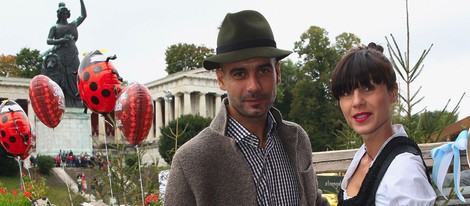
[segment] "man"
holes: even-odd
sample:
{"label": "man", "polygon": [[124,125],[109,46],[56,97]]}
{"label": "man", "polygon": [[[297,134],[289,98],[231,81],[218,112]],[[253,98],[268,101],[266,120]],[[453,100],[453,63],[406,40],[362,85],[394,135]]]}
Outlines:
{"label": "man", "polygon": [[312,163],[310,142],[306,132],[297,124],[282,120],[279,111],[272,107],[276,96],[276,88],[281,80],[279,60],[289,55],[291,51],[277,49],[269,23],[259,12],[249,10],[227,14],[220,28],[217,43],[217,54],[204,60],[203,65],[208,70],[215,69],[218,83],[221,89],[227,92],[227,97],[223,101],[223,105],[210,125],[178,150],[173,159],[165,197],[165,206],[182,205],[329,205],[326,199],[321,197]]}

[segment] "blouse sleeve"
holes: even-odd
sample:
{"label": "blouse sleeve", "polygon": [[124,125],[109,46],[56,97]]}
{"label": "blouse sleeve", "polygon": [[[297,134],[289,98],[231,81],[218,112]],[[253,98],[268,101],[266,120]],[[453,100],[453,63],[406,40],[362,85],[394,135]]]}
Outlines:
{"label": "blouse sleeve", "polygon": [[381,182],[377,191],[376,198],[376,205],[397,205],[420,206],[433,206],[437,195],[429,182],[426,175],[424,166],[420,157],[410,153],[402,153],[396,157],[390,165]]}

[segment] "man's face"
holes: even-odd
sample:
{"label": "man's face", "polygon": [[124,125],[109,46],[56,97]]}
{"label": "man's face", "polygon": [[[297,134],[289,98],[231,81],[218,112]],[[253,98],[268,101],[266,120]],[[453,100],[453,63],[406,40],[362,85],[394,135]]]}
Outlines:
{"label": "man's face", "polygon": [[229,104],[228,108],[229,114],[241,123],[254,120],[263,120],[274,103],[276,96],[276,87],[280,82],[281,78],[280,71],[280,64],[273,58],[254,58],[237,62],[223,64],[220,69],[216,70],[218,84],[221,89],[227,92]]}

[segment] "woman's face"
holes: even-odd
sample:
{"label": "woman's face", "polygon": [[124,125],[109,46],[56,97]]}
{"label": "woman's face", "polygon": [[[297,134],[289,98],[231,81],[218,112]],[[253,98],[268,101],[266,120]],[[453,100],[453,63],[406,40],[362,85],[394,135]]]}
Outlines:
{"label": "woman's face", "polygon": [[343,114],[349,126],[351,127],[364,138],[368,136],[376,136],[378,135],[387,137],[387,138],[393,134],[391,126],[392,107],[397,98],[397,86],[390,92],[384,84],[379,84],[371,83],[370,87],[360,87],[355,89],[350,93],[341,95],[339,99],[339,104]]}
{"label": "woman's face", "polygon": [[62,7],[59,12],[59,16],[60,18],[64,18],[66,19],[70,17],[70,10],[66,9],[68,8]]}

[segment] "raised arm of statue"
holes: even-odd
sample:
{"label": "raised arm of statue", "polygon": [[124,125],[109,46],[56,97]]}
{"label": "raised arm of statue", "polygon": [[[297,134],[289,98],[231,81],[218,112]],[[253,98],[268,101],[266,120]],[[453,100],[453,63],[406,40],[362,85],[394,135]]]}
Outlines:
{"label": "raised arm of statue", "polygon": [[80,0],[81,10],[81,15],[77,18],[76,23],[77,21],[77,26],[78,26],[86,19],[87,15],[86,8],[83,0]]}

